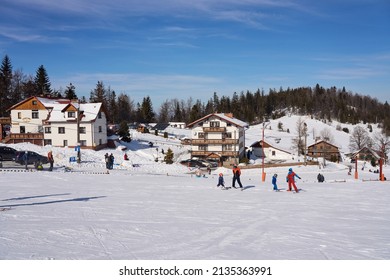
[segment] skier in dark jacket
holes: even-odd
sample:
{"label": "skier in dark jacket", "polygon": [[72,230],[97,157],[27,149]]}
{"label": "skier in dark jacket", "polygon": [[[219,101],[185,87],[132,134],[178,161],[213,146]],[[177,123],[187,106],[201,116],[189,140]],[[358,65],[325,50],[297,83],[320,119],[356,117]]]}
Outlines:
{"label": "skier in dark jacket", "polygon": [[238,184],[239,184],[240,188],[244,188],[243,187],[240,180],[241,171],[239,167],[235,164],[233,166],[233,176],[232,187],[235,188],[236,188],[235,185],[236,180]]}

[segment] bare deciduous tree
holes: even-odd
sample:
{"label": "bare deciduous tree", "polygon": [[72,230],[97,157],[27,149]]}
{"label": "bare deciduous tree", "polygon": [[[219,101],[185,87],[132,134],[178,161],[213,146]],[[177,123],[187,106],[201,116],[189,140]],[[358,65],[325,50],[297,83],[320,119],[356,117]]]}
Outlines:
{"label": "bare deciduous tree", "polygon": [[377,150],[381,152],[380,153],[379,155],[385,160],[385,163],[387,163],[387,156],[386,156],[390,151],[390,137],[384,134],[380,133],[376,133],[374,136],[375,145]]}
{"label": "bare deciduous tree", "polygon": [[350,138],[350,142],[349,147],[351,151],[356,151],[361,149],[364,147],[369,147],[372,145],[372,141],[367,132],[366,129],[360,126],[356,126],[354,129],[352,134]]}

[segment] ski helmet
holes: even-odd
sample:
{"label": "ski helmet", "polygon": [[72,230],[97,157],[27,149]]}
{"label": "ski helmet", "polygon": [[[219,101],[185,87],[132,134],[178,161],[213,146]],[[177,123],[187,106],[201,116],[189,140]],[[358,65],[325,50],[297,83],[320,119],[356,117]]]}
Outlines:
{"label": "ski helmet", "polygon": [[274,173],[274,177],[277,177],[279,175],[275,174]]}
{"label": "ski helmet", "polygon": [[292,170],[292,168],[289,168],[290,173]]}

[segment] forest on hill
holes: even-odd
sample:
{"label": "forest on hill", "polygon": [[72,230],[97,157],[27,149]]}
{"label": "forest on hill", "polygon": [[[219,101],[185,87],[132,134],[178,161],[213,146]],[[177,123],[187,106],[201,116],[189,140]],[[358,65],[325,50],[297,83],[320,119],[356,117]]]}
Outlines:
{"label": "forest on hill", "polygon": [[[89,100],[84,96],[80,97],[81,102],[102,102],[109,113],[108,120],[113,123],[128,122],[164,122],[173,121],[190,123],[210,113],[217,112],[230,112],[236,117],[252,125],[260,123],[266,118],[278,118],[289,112],[297,114],[308,115],[321,119],[334,120],[344,123],[356,124],[360,122],[367,123],[379,123],[385,135],[390,135],[390,107],[387,101],[383,104],[375,98],[354,93],[343,88],[324,88],[318,84],[314,87],[309,87],[270,89],[266,94],[264,90],[235,92],[230,96],[220,96],[215,91],[208,101],[190,98],[186,100],[175,98],[163,102],[157,110],[154,110],[151,96],[145,96],[142,102],[135,104],[130,95],[123,93],[118,94],[110,87],[105,86],[103,81],[98,81],[95,88],[91,89]],[[71,82],[65,89],[52,89],[49,77],[44,66],[39,66],[34,76],[25,74],[20,70],[13,71],[10,58],[5,54],[0,67],[0,116],[9,116],[8,108],[30,96],[49,96],[55,98],[77,99],[76,88]]]}

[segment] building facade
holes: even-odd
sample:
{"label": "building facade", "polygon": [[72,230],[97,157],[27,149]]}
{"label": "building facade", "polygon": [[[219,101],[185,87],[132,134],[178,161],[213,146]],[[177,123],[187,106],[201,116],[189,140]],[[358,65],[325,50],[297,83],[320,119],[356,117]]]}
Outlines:
{"label": "building facade", "polygon": [[206,116],[186,126],[191,129],[191,135],[192,135],[190,143],[191,147],[191,157],[195,157],[209,159],[218,159],[221,161],[233,161],[237,162],[245,156],[245,130],[248,126],[248,124],[238,119],[234,118],[232,114],[214,113]]}
{"label": "building facade", "polygon": [[64,147],[73,147],[79,145],[84,148],[99,149],[106,147],[107,143],[107,137],[106,128],[107,124],[106,115],[102,103],[87,103],[81,104],[76,101],[38,97],[31,97],[11,107],[11,133],[8,140],[8,143],[30,142],[34,144],[43,145],[48,145]]}
{"label": "building facade", "polygon": [[340,152],[337,146],[334,145],[323,140],[316,143],[309,146],[308,145],[307,151],[307,155],[315,158],[322,157],[328,160],[336,162],[341,160]]}

